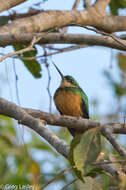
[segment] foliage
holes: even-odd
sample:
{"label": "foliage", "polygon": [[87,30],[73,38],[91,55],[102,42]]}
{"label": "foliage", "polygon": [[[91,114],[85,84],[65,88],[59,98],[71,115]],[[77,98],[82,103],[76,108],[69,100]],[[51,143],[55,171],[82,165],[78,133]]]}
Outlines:
{"label": "foliage", "polygon": [[0,16],[0,26],[2,26],[8,23],[9,19],[8,17],[4,16]]}
{"label": "foliage", "polygon": [[71,164],[75,167],[74,169],[76,174],[79,178],[80,179],[84,182],[85,180],[84,176],[92,175],[92,170],[94,170],[93,162],[95,162],[101,150],[100,134],[98,130],[97,132],[97,129],[93,129],[83,133],[85,134],[78,135],[73,139],[71,143],[70,156],[70,160]]}
{"label": "foliage", "polygon": [[126,8],[126,0],[111,0],[110,5],[110,9],[112,14],[114,15],[118,15],[118,10],[121,8]]}
{"label": "foliage", "polygon": [[[0,184],[27,185],[34,185],[38,187],[40,187],[54,177],[57,173],[61,171],[62,166],[58,165],[58,161],[59,163],[64,159],[60,158],[59,157],[55,164],[51,161],[54,159],[55,160],[57,156],[57,153],[47,144],[41,140],[38,136],[31,132],[30,133],[30,141],[24,144],[19,144],[19,140],[18,136],[19,136],[17,129],[14,127],[14,123],[12,119],[9,118],[4,116],[0,116],[0,166],[1,164],[0,171]],[[64,183],[68,183],[68,177],[69,176],[65,175],[60,177],[55,181],[64,181]],[[53,168],[52,173],[48,174],[43,167],[45,164],[48,165]],[[43,159],[43,155],[47,154],[46,153],[50,154],[51,159]],[[41,161],[37,161],[37,159],[35,155],[39,155]],[[22,135],[23,139],[23,135],[20,130],[20,136]]]}
{"label": "foliage", "polygon": [[[22,61],[26,67],[31,73],[35,78],[40,78],[42,76],[41,73],[41,67],[39,63],[36,59],[35,56],[37,55],[37,51],[35,48],[35,50],[27,52],[24,52],[21,57],[22,59],[19,59]],[[16,51],[24,48],[24,46],[22,45],[18,46],[20,45],[15,45],[14,48]],[[31,58],[32,56],[33,58],[32,60],[24,59],[23,58]]]}

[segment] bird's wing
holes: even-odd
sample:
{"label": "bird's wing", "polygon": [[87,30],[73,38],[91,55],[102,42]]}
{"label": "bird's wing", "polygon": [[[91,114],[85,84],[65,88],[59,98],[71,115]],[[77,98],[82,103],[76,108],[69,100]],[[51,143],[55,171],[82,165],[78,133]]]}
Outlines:
{"label": "bird's wing", "polygon": [[80,91],[82,99],[82,104],[81,104],[83,112],[83,117],[85,118],[89,118],[89,112],[88,99],[87,95],[84,93],[82,89]]}

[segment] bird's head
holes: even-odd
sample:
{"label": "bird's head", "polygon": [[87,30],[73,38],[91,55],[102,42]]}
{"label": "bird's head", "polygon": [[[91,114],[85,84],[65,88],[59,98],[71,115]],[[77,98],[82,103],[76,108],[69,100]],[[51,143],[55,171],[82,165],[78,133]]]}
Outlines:
{"label": "bird's head", "polygon": [[79,87],[79,85],[75,79],[71,76],[70,75],[64,76],[56,65],[53,63],[54,65],[61,77],[62,81],[61,80],[61,85],[59,86],[64,87],[77,87],[75,88]]}

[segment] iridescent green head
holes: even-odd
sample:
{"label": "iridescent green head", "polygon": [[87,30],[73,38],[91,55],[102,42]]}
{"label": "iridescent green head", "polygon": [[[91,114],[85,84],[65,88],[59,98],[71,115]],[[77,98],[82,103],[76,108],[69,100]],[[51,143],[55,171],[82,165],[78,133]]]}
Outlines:
{"label": "iridescent green head", "polygon": [[71,76],[68,75],[66,76],[63,75],[57,66],[53,63],[54,65],[61,77],[62,78],[61,87],[79,87],[79,85],[75,79]]}

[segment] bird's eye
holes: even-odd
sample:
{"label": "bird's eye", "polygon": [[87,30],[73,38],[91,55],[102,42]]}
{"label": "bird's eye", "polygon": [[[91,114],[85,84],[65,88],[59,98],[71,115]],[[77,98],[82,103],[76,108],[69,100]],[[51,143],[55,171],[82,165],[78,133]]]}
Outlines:
{"label": "bird's eye", "polygon": [[71,79],[68,81],[72,84],[74,84],[74,81]]}

